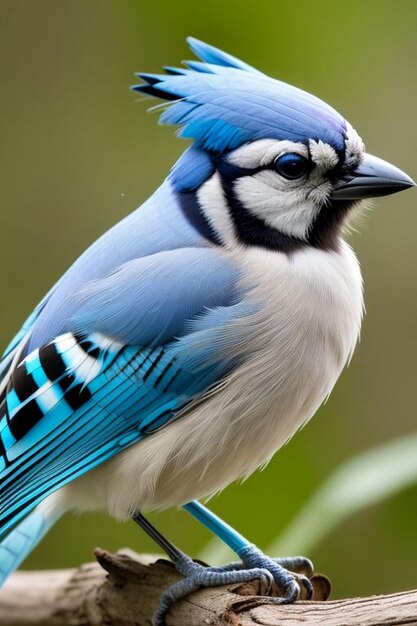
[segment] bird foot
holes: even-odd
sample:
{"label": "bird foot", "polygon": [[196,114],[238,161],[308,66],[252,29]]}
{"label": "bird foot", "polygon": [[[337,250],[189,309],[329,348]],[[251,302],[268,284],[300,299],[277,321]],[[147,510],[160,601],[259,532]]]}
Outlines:
{"label": "bird foot", "polygon": [[309,577],[313,572],[313,567],[310,561],[302,557],[298,557],[286,559],[272,559],[263,554],[256,546],[250,545],[244,551],[242,555],[242,562],[231,563],[221,567],[208,567],[197,563],[187,556],[183,554],[175,561],[175,568],[185,577],[171,586],[161,595],[159,607],[154,617],[154,626],[165,626],[165,616],[173,603],[202,587],[210,587],[247,582],[257,578],[261,581],[266,595],[270,593],[275,582],[282,596],[269,599],[273,602],[279,604],[288,604],[297,600],[300,595],[300,583],[305,587],[307,598],[311,598],[313,589]]}

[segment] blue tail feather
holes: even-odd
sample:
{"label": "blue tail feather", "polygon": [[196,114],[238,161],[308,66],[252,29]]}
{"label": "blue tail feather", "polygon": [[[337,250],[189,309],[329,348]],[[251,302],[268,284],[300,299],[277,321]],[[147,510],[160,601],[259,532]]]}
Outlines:
{"label": "blue tail feather", "polygon": [[59,518],[62,513],[54,508],[47,507],[45,502],[37,507],[0,542],[0,588],[2,586],[10,574],[14,572],[36,546]]}

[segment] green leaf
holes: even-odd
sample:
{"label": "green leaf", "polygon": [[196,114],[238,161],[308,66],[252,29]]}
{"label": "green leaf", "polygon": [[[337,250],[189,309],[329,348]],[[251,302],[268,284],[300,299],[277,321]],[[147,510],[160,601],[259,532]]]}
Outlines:
{"label": "green leaf", "polygon": [[268,554],[282,556],[308,552],[313,548],[349,516],[363,509],[386,499],[417,482],[417,434],[412,434],[372,449],[357,456],[340,466],[304,506],[290,525],[267,550]]}

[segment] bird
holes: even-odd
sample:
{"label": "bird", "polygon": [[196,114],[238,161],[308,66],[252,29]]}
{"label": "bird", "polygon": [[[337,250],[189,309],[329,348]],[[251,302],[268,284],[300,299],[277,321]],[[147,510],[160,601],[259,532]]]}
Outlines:
{"label": "bird", "polygon": [[[80,256],[39,303],[4,352],[0,365],[0,579],[3,584],[65,511],[105,510],[118,520],[134,519],[166,552],[184,578],[163,592],[153,623],[162,626],[172,603],[199,587],[259,578],[269,585],[274,580],[283,593],[274,601],[287,604],[299,598],[301,584],[312,594],[308,576],[295,578],[293,570],[309,571],[313,565],[303,557],[271,558],[199,502],[266,463],[313,415],[329,395],[357,344],[363,313],[363,288],[358,259],[344,238],[345,229],[365,199],[391,194],[416,185],[410,177],[392,164],[367,153],[360,135],[344,117],[319,98],[267,75],[222,50],[191,37],[187,41],[198,60],[186,61],[181,68],[166,66],[162,74],[140,73],[135,92],[164,102],[157,105],[161,123],[178,127],[178,134],[190,142],[161,185],[146,202],[103,235]],[[241,561],[220,567],[203,566],[186,555],[148,521],[143,512],[180,505],[234,550]]]}

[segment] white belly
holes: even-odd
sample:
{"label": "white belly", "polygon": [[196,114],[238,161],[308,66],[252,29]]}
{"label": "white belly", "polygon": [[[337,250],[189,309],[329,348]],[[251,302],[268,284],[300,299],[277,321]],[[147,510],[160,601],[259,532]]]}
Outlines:
{"label": "white belly", "polygon": [[244,354],[244,363],[232,373],[217,392],[178,420],[120,454],[115,459],[92,471],[65,489],[67,501],[81,508],[105,508],[117,518],[129,517],[134,510],[175,505],[207,495],[221,489],[237,478],[249,474],[266,461],[312,416],[329,393],[353,351],[358,338],[363,306],[361,276],[356,258],[348,245],[343,242],[340,253],[308,249],[290,256],[258,249],[240,251],[238,261],[245,269],[245,282],[257,285],[249,296],[263,302],[260,312],[239,321],[242,340],[236,347],[236,354]]}

